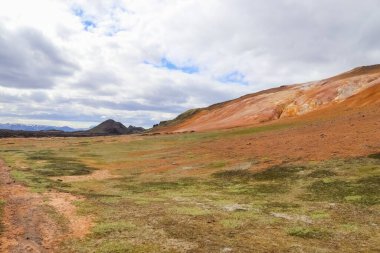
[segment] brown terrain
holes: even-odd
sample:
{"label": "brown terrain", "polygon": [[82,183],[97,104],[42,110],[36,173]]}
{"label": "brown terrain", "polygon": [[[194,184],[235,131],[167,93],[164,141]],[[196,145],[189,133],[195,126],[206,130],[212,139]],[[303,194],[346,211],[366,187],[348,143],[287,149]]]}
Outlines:
{"label": "brown terrain", "polygon": [[379,97],[378,88],[371,88],[380,84],[380,65],[374,65],[372,66],[360,67],[334,77],[318,81],[275,88],[251,94],[229,101],[213,105],[206,108],[191,110],[179,116],[174,120],[160,123],[154,130],[156,132],[174,132],[197,131],[204,131],[244,126],[253,125],[281,119],[292,118],[325,108],[331,108],[338,104],[359,93],[364,92],[361,96],[356,98],[358,101],[346,105],[354,107],[358,102],[360,106],[377,102]]}
{"label": "brown terrain", "polygon": [[[58,245],[67,237],[74,237],[81,238],[87,234],[92,225],[92,221],[91,217],[78,216],[73,202],[81,198],[67,193],[51,191],[43,194],[32,192],[25,186],[14,181],[10,176],[10,170],[0,159],[0,198],[6,200],[7,205],[4,209],[4,226],[6,233],[0,237],[0,252],[11,252],[19,253],[30,252],[34,253],[57,252]],[[65,219],[69,220],[68,227],[62,227],[57,217],[50,216],[53,207],[53,212],[58,211],[59,215],[62,215]]]}
{"label": "brown terrain", "polygon": [[[217,160],[221,158],[232,164],[254,158],[261,158],[265,160],[256,166],[239,164],[253,170],[263,170],[273,165],[301,161],[320,161],[328,159],[364,156],[380,152],[380,65],[368,67],[361,67],[335,77],[315,82],[281,87],[260,92],[206,108],[192,111],[176,120],[162,124],[153,130],[157,132],[174,132],[219,130],[220,136],[231,134],[229,128],[238,127],[235,131],[247,131],[247,126],[256,125],[264,127],[287,126],[273,131],[265,131],[250,135],[236,135],[232,138],[218,138],[208,141],[200,141],[194,146],[178,145],[171,153],[170,163],[157,158],[146,163],[144,171],[147,175],[175,170],[179,164],[186,167],[189,159],[182,155],[191,151],[201,162],[206,160]],[[72,203],[83,197],[53,190],[42,193],[31,192],[26,186],[13,181],[10,175],[10,169],[1,161],[0,166],[0,199],[4,199],[6,203],[4,210],[4,233],[0,239],[0,252],[58,252],[57,248],[64,238],[81,238],[90,232],[93,221],[92,217],[77,215],[76,206]],[[126,166],[125,163],[109,165],[107,170],[97,170],[92,175],[76,176],[65,176],[53,178],[65,182],[75,182],[81,180],[100,180],[118,178],[109,172],[114,167]],[[182,170],[181,175],[190,176],[194,174],[201,176],[209,173],[207,168]],[[60,226],[59,221],[48,214],[52,209],[69,221],[67,229]],[[117,140],[122,143],[132,140],[156,138],[156,136],[135,137],[131,136],[120,136]],[[137,159],[128,162],[128,168],[137,167],[141,161]],[[141,158],[152,152],[151,150],[142,150],[137,153]]]}

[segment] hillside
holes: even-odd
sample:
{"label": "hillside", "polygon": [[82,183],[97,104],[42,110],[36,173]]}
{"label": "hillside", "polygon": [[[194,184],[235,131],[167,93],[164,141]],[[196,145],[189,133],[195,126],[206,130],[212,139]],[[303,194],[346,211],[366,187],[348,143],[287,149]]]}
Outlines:
{"label": "hillside", "polygon": [[115,135],[122,134],[127,134],[140,133],[144,131],[144,128],[131,126],[127,127],[126,127],[121,123],[110,119],[101,123],[97,126],[85,132],[87,132],[91,134],[108,134],[112,135],[117,134]]}
{"label": "hillside", "polygon": [[190,110],[180,115],[174,120],[162,122],[153,129],[155,132],[173,132],[196,131],[203,131],[253,125],[280,119],[293,118],[313,112],[332,107],[341,103],[347,101],[347,106],[363,106],[379,101],[380,69],[380,65],[359,67],[352,70],[330,78],[301,84],[297,84],[270,89],[251,94],[232,100],[202,108]]}

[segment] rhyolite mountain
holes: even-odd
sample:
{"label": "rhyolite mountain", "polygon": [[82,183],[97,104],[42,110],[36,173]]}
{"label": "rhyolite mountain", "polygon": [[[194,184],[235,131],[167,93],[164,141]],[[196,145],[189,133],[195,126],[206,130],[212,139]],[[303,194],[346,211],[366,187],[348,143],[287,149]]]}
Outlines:
{"label": "rhyolite mountain", "polygon": [[121,123],[110,119],[103,122],[87,131],[86,132],[93,134],[102,134],[111,135],[130,134],[141,133],[141,132],[145,131],[145,129],[141,127],[136,127],[131,125],[128,127],[125,126]]}
{"label": "rhyolite mountain", "polygon": [[246,95],[236,99],[216,104],[203,108],[192,109],[181,114],[175,119],[161,122],[153,128],[152,132],[171,132],[204,131],[260,124],[277,120],[295,118],[311,113],[320,112],[324,112],[329,108],[332,110],[346,110],[343,108],[349,106],[353,107],[380,105],[380,65],[373,65],[360,67],[333,77],[317,81],[299,84],[289,85],[285,85],[251,94]]}

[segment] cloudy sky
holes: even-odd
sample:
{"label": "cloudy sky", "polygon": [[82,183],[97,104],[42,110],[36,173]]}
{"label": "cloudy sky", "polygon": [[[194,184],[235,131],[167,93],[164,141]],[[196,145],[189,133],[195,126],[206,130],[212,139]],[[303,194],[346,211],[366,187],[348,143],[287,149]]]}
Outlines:
{"label": "cloudy sky", "polygon": [[0,123],[28,123],[62,125],[77,127],[86,127],[110,118],[129,124],[148,127],[162,120],[169,119],[190,108],[208,105],[274,86],[317,80],[358,66],[380,63],[380,0],[265,0],[116,0],[112,1],[38,0],[0,1]]}

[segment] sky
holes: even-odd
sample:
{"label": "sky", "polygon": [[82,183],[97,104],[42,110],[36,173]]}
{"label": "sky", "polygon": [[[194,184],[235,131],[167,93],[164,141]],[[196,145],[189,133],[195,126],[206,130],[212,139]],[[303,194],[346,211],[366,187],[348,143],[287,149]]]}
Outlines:
{"label": "sky", "polygon": [[189,109],[206,106],[257,91],[281,85],[306,82],[325,78],[360,66],[380,63],[380,0],[265,0],[97,0],[86,1],[76,0],[13,0],[0,2],[0,123],[46,124],[59,126],[88,127],[110,118],[128,125],[150,127],[162,120],[170,119]]}

